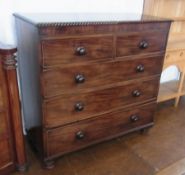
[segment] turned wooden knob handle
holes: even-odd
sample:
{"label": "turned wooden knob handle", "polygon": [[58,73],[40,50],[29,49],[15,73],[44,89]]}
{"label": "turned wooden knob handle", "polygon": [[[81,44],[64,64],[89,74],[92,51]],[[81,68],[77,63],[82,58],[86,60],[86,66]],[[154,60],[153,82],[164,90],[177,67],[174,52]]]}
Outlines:
{"label": "turned wooden knob handle", "polygon": [[137,115],[131,115],[130,117],[130,121],[133,122],[137,122],[139,120],[139,116]]}
{"label": "turned wooden knob handle", "polygon": [[85,135],[86,134],[82,131],[78,131],[76,134],[76,138],[79,140],[84,139]]}
{"label": "turned wooden knob handle", "polygon": [[85,47],[84,47],[80,46],[82,47],[77,47],[76,50],[76,54],[80,56],[82,56],[86,54],[86,50]]}
{"label": "turned wooden knob handle", "polygon": [[140,50],[141,49],[145,49],[148,48],[148,42],[146,41],[141,41],[139,45]]}
{"label": "turned wooden knob handle", "polygon": [[75,76],[75,79],[76,83],[84,83],[85,81],[85,77],[81,74],[79,74]]}
{"label": "turned wooden knob handle", "polygon": [[137,72],[144,72],[145,68],[144,65],[141,64],[137,66],[136,69]]}
{"label": "turned wooden knob handle", "polygon": [[137,97],[141,96],[141,92],[138,90],[134,90],[132,93],[133,97]]}
{"label": "turned wooden knob handle", "polygon": [[78,111],[83,111],[84,107],[84,104],[80,102],[79,102],[75,104],[75,110]]}

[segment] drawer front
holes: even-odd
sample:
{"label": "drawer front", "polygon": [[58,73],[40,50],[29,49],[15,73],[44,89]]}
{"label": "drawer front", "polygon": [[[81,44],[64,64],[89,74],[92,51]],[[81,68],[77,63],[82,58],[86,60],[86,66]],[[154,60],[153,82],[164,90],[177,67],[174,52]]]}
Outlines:
{"label": "drawer front", "polygon": [[42,41],[42,47],[43,65],[46,66],[53,66],[61,64],[74,63],[83,63],[97,61],[103,59],[113,58],[113,37],[111,36],[105,36],[103,37],[90,37],[84,38],[86,37],[76,38],[59,39],[55,40],[48,40]]}
{"label": "drawer front", "polygon": [[153,99],[157,97],[158,90],[159,78],[157,78],[147,81],[133,83],[128,85],[101,90],[93,92],[86,93],[78,95],[72,95],[64,96],[60,98],[46,101],[43,103],[44,119],[44,123],[45,127],[49,127],[49,128],[58,126],[77,121],[92,117],[115,110],[120,109],[129,105],[139,104]]}
{"label": "drawer front", "polygon": [[0,158],[1,156],[0,161],[0,171],[1,169],[2,168],[9,165],[9,164],[13,164],[12,150],[11,152],[11,150],[9,141],[5,139],[6,140],[1,140],[0,143],[0,151],[1,149],[0,154]]}
{"label": "drawer front", "polygon": [[163,55],[160,56],[147,57],[139,59],[132,59],[121,61],[110,62],[99,64],[93,64],[85,66],[75,66],[63,68],[58,68],[45,70],[42,75],[43,93],[43,97],[50,97],[65,94],[78,93],[86,91],[95,88],[109,85],[128,80],[138,78],[160,74],[162,69],[163,59]]}
{"label": "drawer front", "polygon": [[182,51],[173,51],[169,52],[171,51],[166,52],[165,59],[165,63],[172,63],[180,61],[185,61],[185,50],[180,50]]}
{"label": "drawer front", "polygon": [[152,52],[163,51],[165,50],[167,37],[167,32],[161,31],[162,32],[146,33],[139,33],[127,35],[121,35],[117,36],[117,41],[116,56],[118,57],[131,55],[138,54],[144,54]]}
{"label": "drawer front", "polygon": [[124,111],[120,111],[103,115],[100,117],[82,121],[77,123],[58,128],[58,129],[49,130],[45,132],[46,146],[47,153],[46,157],[61,155],[67,152],[72,152],[70,151],[76,150],[97,142],[116,136],[135,128],[140,127],[153,122],[153,116],[155,109],[155,104],[150,104],[148,105]]}

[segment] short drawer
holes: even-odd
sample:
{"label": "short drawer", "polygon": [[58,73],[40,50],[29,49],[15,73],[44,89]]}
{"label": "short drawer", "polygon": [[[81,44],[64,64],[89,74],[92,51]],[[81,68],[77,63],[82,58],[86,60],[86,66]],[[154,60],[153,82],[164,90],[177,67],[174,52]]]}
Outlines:
{"label": "short drawer", "polygon": [[62,64],[82,63],[98,61],[102,59],[106,59],[114,57],[113,56],[113,37],[111,36],[105,36],[101,37],[87,37],[74,38],[46,40],[42,41],[42,49],[43,65],[46,66],[54,66]]}
{"label": "short drawer", "polygon": [[86,120],[76,123],[62,127],[56,129],[48,130],[44,133],[45,135],[45,140],[47,153],[46,158],[52,157],[76,150],[100,141],[112,138],[116,136],[120,135],[135,129],[138,129],[149,124],[153,124],[153,117],[155,109],[155,103],[150,104],[139,107],[135,107],[131,109],[119,111],[103,115],[100,117]]}
{"label": "short drawer", "polygon": [[109,85],[133,79],[139,78],[156,75],[161,73],[163,61],[163,55],[159,56],[147,57],[142,58],[132,59],[121,61],[109,62],[98,64],[94,64],[83,66],[76,66],[61,68],[50,69],[44,70],[42,74],[42,78],[43,96],[46,97],[51,97],[64,94],[78,93],[86,91],[91,89]]}
{"label": "short drawer", "polygon": [[116,56],[119,57],[137,54],[144,54],[152,52],[164,51],[166,46],[167,34],[169,33],[162,31],[155,31],[157,32],[149,33],[138,33],[126,35],[119,35],[117,36],[116,49]]}
{"label": "short drawer", "polygon": [[73,95],[63,96],[59,98],[46,101],[43,102],[44,120],[44,125],[46,128],[50,128],[66,124],[93,117],[119,109],[130,105],[134,105],[139,104],[156,99],[158,91],[159,77],[151,80],[145,81],[141,81],[123,86],[106,89],[93,92],[85,93],[77,95]]}

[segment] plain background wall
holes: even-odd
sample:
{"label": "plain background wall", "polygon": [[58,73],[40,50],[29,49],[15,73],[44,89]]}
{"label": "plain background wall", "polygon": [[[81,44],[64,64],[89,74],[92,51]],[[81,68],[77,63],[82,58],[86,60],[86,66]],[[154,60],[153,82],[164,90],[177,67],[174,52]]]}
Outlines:
{"label": "plain background wall", "polygon": [[64,13],[71,12],[101,12],[99,13],[108,12],[123,12],[142,13],[143,4],[143,0],[133,0],[135,1],[127,0],[49,0],[51,1],[43,0],[0,0],[0,12],[1,14],[0,21],[3,27],[0,28],[0,41],[3,41],[7,43],[14,44],[16,43],[14,31],[14,27],[12,13],[17,12],[40,12],[38,13],[47,12],[60,12]]}
{"label": "plain background wall", "polygon": [[[3,42],[9,44],[15,44],[16,46],[16,37],[14,25],[14,19],[11,15],[15,12],[41,12],[39,13],[46,12],[60,12],[64,13],[71,12],[96,12],[100,13],[107,12],[128,13],[126,12],[133,13],[142,13],[143,5],[143,0],[133,0],[135,1],[129,0],[66,0],[53,0],[49,1],[45,0],[0,0],[0,24],[1,22],[0,31],[0,42]],[[169,81],[169,80],[178,78],[178,73],[177,68],[173,67],[163,72],[161,80],[161,82]]]}

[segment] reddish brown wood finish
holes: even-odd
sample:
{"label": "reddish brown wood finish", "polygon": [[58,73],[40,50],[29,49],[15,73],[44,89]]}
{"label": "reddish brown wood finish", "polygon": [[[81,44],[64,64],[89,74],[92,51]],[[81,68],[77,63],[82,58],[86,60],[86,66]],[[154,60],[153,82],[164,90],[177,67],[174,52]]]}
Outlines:
{"label": "reddish brown wood finish", "polygon": [[[3,99],[3,92],[2,85],[3,81],[0,77],[1,84],[0,82],[0,99]],[[3,100],[0,100],[0,111],[2,112],[4,109],[4,104]]]}
{"label": "reddish brown wood finish", "polygon": [[[115,86],[114,83],[123,83],[124,81],[147,77],[148,76],[158,75],[160,74],[163,62],[163,55],[154,56],[150,57],[151,56],[138,57],[138,56],[130,58],[124,58],[119,60],[106,62],[102,63],[97,63],[79,66],[80,65],[74,66],[73,65],[66,67],[58,67],[54,69],[48,69],[44,70],[42,74],[43,94],[44,97],[51,97],[65,94],[82,93],[86,91],[91,91],[99,88],[103,86]],[[86,79],[83,83],[79,83],[75,81],[76,76],[81,75]],[[143,71],[139,71],[137,67],[141,65],[145,67]]]}
{"label": "reddish brown wood finish", "polygon": [[[80,40],[84,42],[84,37],[89,39],[86,41],[92,41],[92,36],[84,35],[79,39],[77,34],[72,39],[66,35],[63,40],[61,35],[57,41],[55,37],[47,38],[42,42],[42,53],[41,58],[44,69],[41,76],[43,98],[43,127],[48,130],[44,130],[44,149],[46,166],[53,166],[53,158],[71,151],[79,149],[105,139],[141,128],[144,128],[153,124],[152,114],[154,111],[154,105],[147,106],[140,111],[134,106],[156,100],[159,84],[159,76],[161,72],[166,44],[167,39],[166,24],[153,24],[154,29],[151,29],[152,24],[129,24],[127,25],[121,25],[115,29],[109,28],[111,30],[118,30],[117,34],[113,33],[113,44],[109,36],[111,42],[103,43],[99,43],[99,40],[93,40],[93,44],[89,42],[87,47],[96,50],[88,56],[88,48],[86,55],[78,56],[75,53],[75,46]],[[124,117],[127,113],[117,111],[125,109],[133,105],[133,109],[144,116],[141,120],[134,123],[130,123],[129,117]],[[83,132],[87,133],[87,138],[77,141],[74,134],[78,133],[79,137],[83,137]],[[43,49],[44,47],[43,43],[51,43],[47,49]],[[106,56],[103,48],[109,48]],[[138,97],[134,97],[133,92],[139,93]],[[62,43],[60,47],[54,44],[57,42]],[[64,32],[72,31],[70,27]],[[103,35],[100,35],[99,38],[107,38]],[[140,46],[144,40],[147,42]],[[57,129],[50,129],[55,127],[61,127]],[[86,28],[83,28],[83,32],[86,32]],[[108,127],[111,133],[107,133]],[[122,122],[124,127],[120,128]],[[94,34],[93,38],[98,38]],[[132,114],[130,109],[128,113]],[[157,78],[151,79],[152,76]],[[156,26],[160,27],[157,30]],[[163,26],[163,29],[159,29]],[[75,26],[73,32],[75,31]]]}
{"label": "reddish brown wood finish", "polygon": [[[44,103],[43,107],[44,113],[44,127],[54,127],[81,120],[85,119],[113,111],[120,109],[124,107],[128,107],[128,105],[134,105],[147,102],[148,101],[156,99],[158,91],[158,87],[159,77],[151,80],[145,81],[139,81],[128,85],[106,89],[88,93],[82,93],[79,95],[69,95],[56,99],[49,100],[49,101]],[[83,111],[78,111],[74,106],[80,103],[83,107]],[[140,96],[136,97],[132,94],[137,89],[141,94]]]}
{"label": "reddish brown wood finish", "polygon": [[[29,122],[27,124],[32,141],[43,155],[43,160],[48,168],[52,168],[55,158],[66,153],[83,148],[92,144],[116,137],[129,132],[142,129],[153,125],[153,118],[159,85],[159,80],[162,68],[168,33],[171,22],[168,20],[150,20],[150,17],[143,16],[135,21],[119,21],[101,22],[73,22],[65,23],[55,22],[34,22],[35,14],[32,19],[20,15],[16,15],[16,19],[20,52],[20,63],[22,63],[22,70],[19,71],[23,74],[21,84],[24,104],[29,104],[29,109],[25,107],[26,118]],[[30,106],[34,109],[33,115],[30,115]],[[31,89],[28,97],[26,86]],[[27,61],[23,60],[27,57]],[[38,16],[38,21],[41,16]]]}
{"label": "reddish brown wood finish", "polygon": [[7,139],[1,139],[0,142],[1,157],[0,162],[0,170],[4,168],[2,167],[8,167],[10,164],[14,164],[12,157],[12,151],[11,153],[12,147],[11,142]]}
{"label": "reddish brown wood finish", "polygon": [[[146,33],[148,32],[143,33],[139,33],[127,35],[118,35],[117,40],[117,45],[116,56],[119,56],[117,57],[139,54],[143,54],[151,52],[155,52],[165,50],[166,44],[166,32],[162,31],[158,32],[152,32]],[[147,45],[146,46],[146,47],[143,46]]]}
{"label": "reddish brown wood finish", "polygon": [[16,71],[15,69],[11,69],[11,71],[7,66],[6,72],[6,76],[8,84],[8,88],[10,99],[9,97],[10,107],[10,112],[12,117],[11,118],[13,126],[14,136],[15,145],[16,151],[16,156],[17,166],[18,170],[23,171],[25,171],[26,167],[26,161],[25,148],[25,144],[24,140],[22,122],[20,108],[19,95],[17,83]]}
{"label": "reddish brown wood finish", "polygon": [[14,149],[13,144],[13,139],[11,129],[11,124],[9,111],[9,107],[8,96],[6,79],[4,70],[3,69],[2,57],[0,54],[0,60],[1,58],[0,65],[0,82],[1,80],[0,86],[1,96],[0,100],[1,106],[0,111],[1,109],[0,116],[0,151],[1,149],[0,155],[1,159],[0,160],[0,174],[5,175],[15,170],[15,155],[13,149]]}
{"label": "reddish brown wood finish", "polygon": [[[3,145],[3,140],[1,146],[5,145],[4,146],[5,153],[7,153],[7,156],[2,156],[2,159],[7,158],[9,152],[9,161],[12,165],[16,166],[18,170],[23,171],[25,170],[26,160],[25,153],[25,149],[22,124],[20,109],[19,95],[18,88],[16,70],[16,64],[15,55],[14,55],[17,50],[16,48],[8,46],[7,48],[1,45],[0,46],[1,63],[0,78],[1,76],[3,81],[1,85],[3,92],[3,97],[5,100],[3,113],[0,114],[1,118],[6,118],[7,123],[6,124],[6,129],[5,133],[7,133],[7,138],[10,138],[5,141],[9,144],[8,146],[4,144]],[[8,161],[7,163],[7,168],[10,168]],[[12,149],[13,150],[14,148],[15,152],[13,153]],[[7,171],[5,170],[1,170],[5,172]],[[6,168],[6,166],[3,167]]]}
{"label": "reddish brown wood finish", "polygon": [[9,117],[5,111],[4,112],[0,112],[0,140],[3,139],[10,137],[9,136],[8,128],[7,121],[7,117]]}
{"label": "reddish brown wood finish", "polygon": [[[83,37],[71,38],[52,40],[47,40],[42,42],[43,63],[44,66],[51,66],[69,63],[69,64],[74,63],[78,63],[91,62],[96,61],[101,59],[105,59],[107,60],[113,57],[113,37],[111,36],[103,36],[99,37],[95,36],[96,37]],[[84,54],[82,51],[80,55],[80,49],[84,49]]]}
{"label": "reddish brown wood finish", "polygon": [[[69,125],[55,129],[46,131],[44,134],[46,134],[47,151],[46,154],[47,158],[54,157],[64,154],[64,153],[79,149],[88,145],[90,145],[101,140],[105,140],[108,137],[119,134],[123,134],[125,132],[143,125],[147,125],[148,123],[153,124],[153,115],[155,108],[155,104],[147,105],[140,107],[132,109],[119,111],[103,115],[101,117],[97,117],[74,124]],[[138,116],[138,121],[132,121],[131,118],[134,115]],[[80,131],[82,136],[77,137]]]}
{"label": "reddish brown wood finish", "polygon": [[39,30],[40,34],[43,38],[52,38],[50,37],[58,38],[58,36],[65,36],[78,35],[76,36],[83,35],[92,35],[96,34],[100,35],[105,34],[126,33],[134,32],[138,32],[159,31],[168,31],[169,28],[171,23],[170,24],[170,21],[163,22],[165,21],[159,22],[155,22],[151,21],[149,22],[135,22],[131,23],[131,22],[119,24],[102,24],[92,25],[94,24],[88,25],[83,25],[65,26],[49,25],[43,26],[39,26]]}

